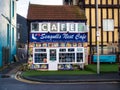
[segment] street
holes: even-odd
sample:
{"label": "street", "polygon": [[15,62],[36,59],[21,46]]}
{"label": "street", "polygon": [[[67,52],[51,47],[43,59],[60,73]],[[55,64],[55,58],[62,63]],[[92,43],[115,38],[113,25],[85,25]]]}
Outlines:
{"label": "street", "polygon": [[9,77],[11,78],[0,78],[0,90],[89,90],[87,89],[94,90],[119,90],[120,88],[120,83],[114,82],[107,82],[109,83],[101,82],[92,82],[76,83],[70,83],[72,84],[68,83],[70,84],[64,83],[65,84],[60,83],[62,84],[48,83],[41,83],[37,84],[31,83],[27,83],[19,81],[18,81],[12,77],[13,78]]}

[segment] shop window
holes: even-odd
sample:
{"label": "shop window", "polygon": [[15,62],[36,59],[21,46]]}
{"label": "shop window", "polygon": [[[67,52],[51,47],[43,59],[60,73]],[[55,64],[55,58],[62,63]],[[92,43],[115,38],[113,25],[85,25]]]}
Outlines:
{"label": "shop window", "polygon": [[72,43],[66,43],[66,47],[72,47]]}
{"label": "shop window", "polygon": [[77,53],[77,62],[83,62],[83,53]]}
{"label": "shop window", "polygon": [[47,63],[47,53],[35,53],[34,56],[34,62],[37,63]]}
{"label": "shop window", "polygon": [[46,49],[35,49],[35,52],[46,52]]}
{"label": "shop window", "polygon": [[62,52],[66,52],[66,49],[61,49],[58,51]]}
{"label": "shop window", "polygon": [[74,48],[70,48],[69,50],[68,48],[68,52],[74,52],[75,51]]}
{"label": "shop window", "polygon": [[46,43],[42,43],[42,47],[47,47],[49,45]]}
{"label": "shop window", "polygon": [[75,53],[59,53],[59,62],[64,62],[62,63],[67,62],[75,62]]}
{"label": "shop window", "polygon": [[31,31],[39,31],[39,23],[32,23],[32,25],[31,23],[32,27]]}
{"label": "shop window", "polygon": [[60,43],[60,47],[65,47],[66,45],[66,43]]}
{"label": "shop window", "polygon": [[73,70],[73,65],[71,64],[58,64],[58,70]]}
{"label": "shop window", "polygon": [[73,47],[77,47],[77,43],[73,43]]}

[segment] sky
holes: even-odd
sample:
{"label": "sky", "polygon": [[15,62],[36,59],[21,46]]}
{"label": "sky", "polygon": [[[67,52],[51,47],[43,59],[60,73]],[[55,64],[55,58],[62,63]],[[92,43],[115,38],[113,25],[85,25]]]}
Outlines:
{"label": "sky", "polygon": [[62,1],[64,0],[18,0],[17,3],[17,13],[26,18],[27,16],[27,14],[29,2],[33,4],[37,4],[46,5],[62,5],[63,4]]}

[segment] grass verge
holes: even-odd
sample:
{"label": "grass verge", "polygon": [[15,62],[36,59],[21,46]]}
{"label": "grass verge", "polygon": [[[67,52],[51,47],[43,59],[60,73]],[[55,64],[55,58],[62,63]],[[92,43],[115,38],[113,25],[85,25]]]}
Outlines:
{"label": "grass verge", "polygon": [[[83,75],[92,74],[96,74],[97,70],[97,65],[95,64],[90,64],[86,66],[84,70],[73,70],[69,71],[71,70],[67,71],[43,71],[31,70],[27,70],[23,72],[23,76],[34,76],[47,75],[45,76],[54,75]],[[118,72],[118,64],[100,64],[100,73],[109,73]]]}

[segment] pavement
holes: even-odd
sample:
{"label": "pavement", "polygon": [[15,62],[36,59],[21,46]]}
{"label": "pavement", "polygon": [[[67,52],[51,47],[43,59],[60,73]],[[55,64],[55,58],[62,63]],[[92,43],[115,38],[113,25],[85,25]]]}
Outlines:
{"label": "pavement", "polygon": [[4,67],[1,71],[0,69],[0,77],[9,77],[9,75],[14,74],[18,73],[16,72],[21,72],[16,75],[23,79],[31,81],[34,81],[48,83],[68,83],[83,82],[120,82],[120,74],[119,76],[118,72],[114,73],[105,73],[103,74],[99,73],[101,74],[97,74],[81,75],[66,75],[62,76],[58,75],[46,76],[30,76],[28,77],[22,76],[22,71],[19,71],[22,64],[23,63],[17,62],[14,63],[10,65],[5,68]]}
{"label": "pavement", "polygon": [[109,73],[105,74],[97,74],[83,75],[70,75],[72,76],[68,75],[62,76],[57,75],[49,76],[32,76],[28,77],[22,76],[23,79],[27,79],[27,80],[40,82],[55,83],[67,83],[82,82],[120,82],[120,75],[117,73]]}
{"label": "pavement", "polygon": [[26,60],[21,60],[17,62],[14,62],[10,64],[3,66],[0,70],[0,78],[9,78],[9,77],[14,75],[18,72],[22,65],[25,61]]}

